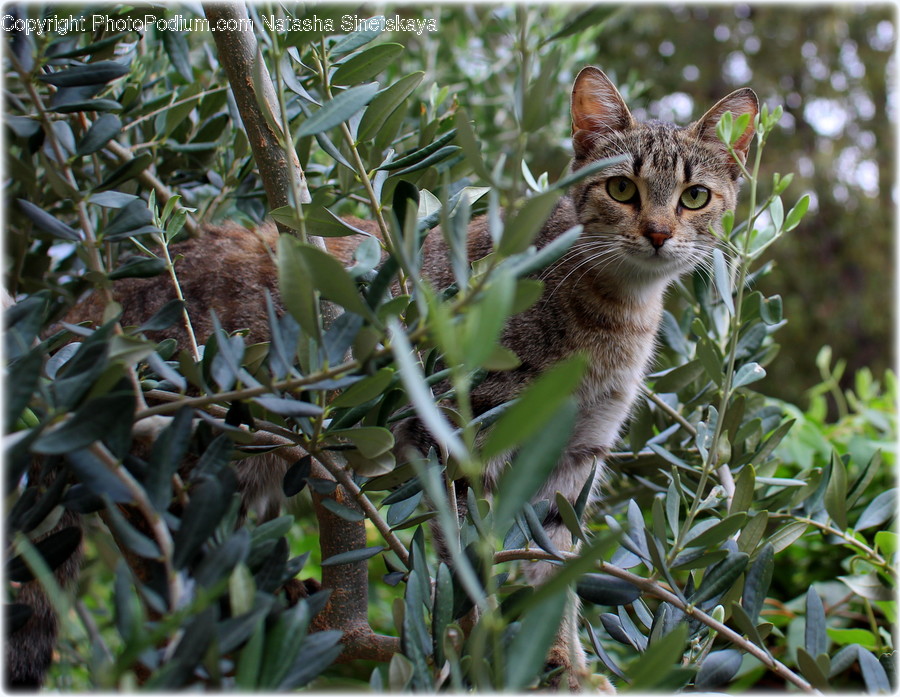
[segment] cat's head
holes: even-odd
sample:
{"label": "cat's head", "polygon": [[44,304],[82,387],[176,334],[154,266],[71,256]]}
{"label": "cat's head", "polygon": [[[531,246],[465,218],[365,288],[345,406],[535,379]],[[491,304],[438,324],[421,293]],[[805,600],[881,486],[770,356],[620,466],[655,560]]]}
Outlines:
{"label": "cat's head", "polygon": [[754,134],[753,119],[758,110],[758,99],[750,88],[739,89],[718,102],[699,120],[685,127],[659,122],[637,123],[616,88],[601,70],[589,66],[578,74],[572,93],[573,143],[575,154],[573,170],[605,157],[624,155],[626,159],[577,184],[570,193],[585,232],[577,246],[582,257],[591,258],[595,268],[612,270],[622,279],[672,278],[699,265],[706,258],[716,242],[708,230],[710,226],[718,230],[723,213],[736,205],[740,168],[716,136],[716,126],[722,115],[729,110],[736,118],[745,113],[751,114],[750,125],[733,146],[743,162]]}

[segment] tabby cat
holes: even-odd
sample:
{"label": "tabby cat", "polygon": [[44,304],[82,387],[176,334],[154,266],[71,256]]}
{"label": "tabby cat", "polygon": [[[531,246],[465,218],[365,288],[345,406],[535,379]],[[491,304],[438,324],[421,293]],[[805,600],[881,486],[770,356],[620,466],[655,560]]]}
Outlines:
{"label": "tabby cat", "polygon": [[[651,361],[667,284],[704,261],[716,242],[709,228],[718,230],[723,212],[735,209],[740,168],[716,136],[716,124],[724,113],[756,115],[758,106],[753,90],[741,89],[724,98],[700,119],[684,128],[665,123],[635,121],[614,85],[600,70],[588,66],[577,76],[572,95],[574,171],[601,158],[622,155],[624,160],[576,184],[558,204],[534,241],[540,248],[577,224],[584,226],[582,236],[562,259],[538,274],[544,285],[542,297],[529,309],[507,322],[501,342],[516,353],[522,363],[515,370],[491,373],[472,393],[473,410],[479,414],[511,399],[540,374],[566,357],[580,352],[589,358],[589,368],[577,394],[579,412],[569,444],[536,498],[554,500],[557,491],[573,502],[596,464],[595,487],[603,476],[603,461],[617,439]],[[172,253],[184,256],[177,267],[200,340],[210,333],[209,310],[214,308],[226,331],[249,327],[251,341],[266,340],[267,324],[261,288],[274,292],[277,273],[268,250],[276,235],[270,226],[251,232],[233,225],[210,230],[202,240],[180,243]],[[124,310],[123,324],[137,324],[174,296],[172,289],[155,278],[118,282],[115,291]],[[588,672],[572,619],[565,622],[547,663],[566,667],[573,688]],[[434,230],[425,240],[423,274],[438,289],[454,281],[448,250],[439,230]],[[468,254],[473,262],[493,249],[486,219],[478,218],[469,227]],[[405,421],[398,432],[398,443],[413,442],[426,451],[432,439],[416,421]],[[544,525],[558,548],[570,548],[571,540],[554,508]],[[88,298],[66,318],[71,322],[100,316],[102,308]],[[552,573],[552,565],[534,562],[525,570],[530,582],[539,584]],[[490,492],[510,454],[489,463],[483,477]],[[247,494],[264,496],[271,492],[256,474],[242,478]],[[353,244],[345,238],[328,240],[332,252],[349,262]],[[754,133],[751,124],[733,146],[743,161]],[[278,471],[264,478],[278,489]],[[355,221],[355,225],[372,230],[371,224]]]}

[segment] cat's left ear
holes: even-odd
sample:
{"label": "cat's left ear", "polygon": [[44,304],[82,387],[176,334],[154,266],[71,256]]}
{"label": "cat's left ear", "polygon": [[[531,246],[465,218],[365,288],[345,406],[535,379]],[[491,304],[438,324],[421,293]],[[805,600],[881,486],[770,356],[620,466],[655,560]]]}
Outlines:
{"label": "cat's left ear", "polygon": [[758,99],[754,91],[749,88],[743,88],[732,93],[721,100],[696,122],[691,126],[697,138],[709,140],[721,145],[716,134],[716,127],[723,114],[731,111],[736,121],[739,116],[750,113],[750,122],[747,128],[734,144],[734,149],[741,159],[742,163],[746,161],[747,154],[755,132],[753,121],[758,112]]}

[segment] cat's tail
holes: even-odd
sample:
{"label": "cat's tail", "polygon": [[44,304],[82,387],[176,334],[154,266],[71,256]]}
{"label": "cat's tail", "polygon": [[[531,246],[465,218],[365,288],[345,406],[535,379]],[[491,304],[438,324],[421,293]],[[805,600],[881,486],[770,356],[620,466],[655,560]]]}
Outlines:
{"label": "cat's tail", "polygon": [[[3,681],[4,689],[12,691],[36,691],[41,687],[53,658],[58,633],[59,621],[52,603],[41,583],[37,580],[21,583],[15,602],[28,607],[32,612],[26,622],[17,628],[11,627],[8,616]],[[59,586],[64,589],[72,585],[78,574],[82,558],[82,550],[80,544],[70,557],[55,569],[54,575]],[[58,523],[48,534],[52,534],[67,527],[80,527],[80,517],[67,509]]]}

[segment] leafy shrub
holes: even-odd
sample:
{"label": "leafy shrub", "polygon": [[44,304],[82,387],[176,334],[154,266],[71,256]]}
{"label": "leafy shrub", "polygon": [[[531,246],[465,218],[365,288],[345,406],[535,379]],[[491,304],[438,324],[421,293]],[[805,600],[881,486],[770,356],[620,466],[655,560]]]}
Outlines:
{"label": "leafy shrub", "polygon": [[[659,361],[612,468],[617,473],[599,514],[583,521],[584,506],[555,501],[580,551],[555,550],[539,526],[549,502],[528,502],[566,441],[581,362],[563,363],[499,412],[475,416],[467,396],[481,371],[509,369],[517,359],[495,344],[505,319],[537,298],[539,286],[531,275],[575,242],[577,228],[538,252],[530,242],[573,177],[534,163],[546,155],[544,122],[565,113],[566,94],[543,98],[568,48],[610,13],[607,8],[549,12],[560,28],[546,38],[516,9],[499,16],[499,27],[519,29],[518,59],[480,77],[426,71],[419,55],[366,30],[346,34],[261,32],[253,87],[274,73],[276,103],[262,113],[305,170],[312,201],[291,189],[292,204],[271,211],[208,34],[13,35],[7,59],[11,235],[8,280],[19,301],[6,313],[6,382],[8,582],[41,581],[63,620],[56,687],[88,689],[209,687],[270,690],[368,680],[375,689],[521,689],[549,681],[542,664],[574,586],[583,600],[583,637],[596,655],[596,667],[635,689],[738,689],[769,684],[890,690],[896,537],[888,528],[896,495],[883,464],[893,464],[893,377],[885,394],[862,372],[854,393],[840,394],[823,353],[823,381],[805,412],[752,390],[778,352],[773,335],[783,323],[781,298],[754,291],[763,251],[801,223],[808,197],[784,210],[790,174],[762,182],[759,158],[781,111],[762,110],[755,158],[746,171],[749,216],[725,221],[725,235],[710,265],[680,282],[663,324]],[[286,314],[268,313],[270,342],[252,345],[218,327],[203,345],[177,350],[173,341],[151,342],[144,333],[183,322],[183,303],[173,301],[140,327],[121,327],[108,289],[115,278],[168,274],[177,283],[180,265],[167,248],[205,219],[259,220],[267,213],[299,234],[278,241],[278,273]],[[290,460],[282,485],[291,500],[280,518],[242,520],[233,460],[261,453]],[[383,232],[388,261],[372,239],[362,243],[348,269],[306,241],[310,237],[354,234],[338,216],[349,212],[375,220]],[[421,237],[439,224],[456,255],[454,287],[435,290],[421,281]],[[442,454],[395,463],[391,424],[416,413],[442,445]],[[106,301],[102,327],[48,329],[88,285]],[[469,220],[483,211],[493,220],[496,250],[471,268],[459,254]],[[52,571],[70,557],[82,538],[63,511],[83,515],[86,564],[75,593],[62,592]],[[478,480],[486,452],[520,449],[490,503]],[[556,560],[560,573],[539,590],[523,586],[517,561]],[[302,573],[321,576],[327,589],[290,603],[281,589]],[[470,479],[467,516],[458,526],[447,487],[462,475]],[[453,568],[439,561],[422,525],[434,518],[448,543]],[[494,133],[492,95],[502,95],[519,128]],[[495,161],[481,153],[479,140],[496,136],[510,156]],[[446,10],[449,37],[464,40],[465,13]],[[838,424],[825,424],[822,400],[827,392],[843,409]],[[150,446],[135,450],[135,424],[157,424]],[[386,665],[336,666],[343,645],[344,657],[376,659]],[[726,144],[745,129],[725,118],[718,133]],[[31,612],[20,602],[10,607],[13,633]],[[447,384],[453,406],[437,405],[431,387]],[[465,633],[462,619],[473,605],[483,611]],[[449,53],[460,61],[466,45],[447,40]],[[131,571],[135,556],[150,570],[146,577]]]}

